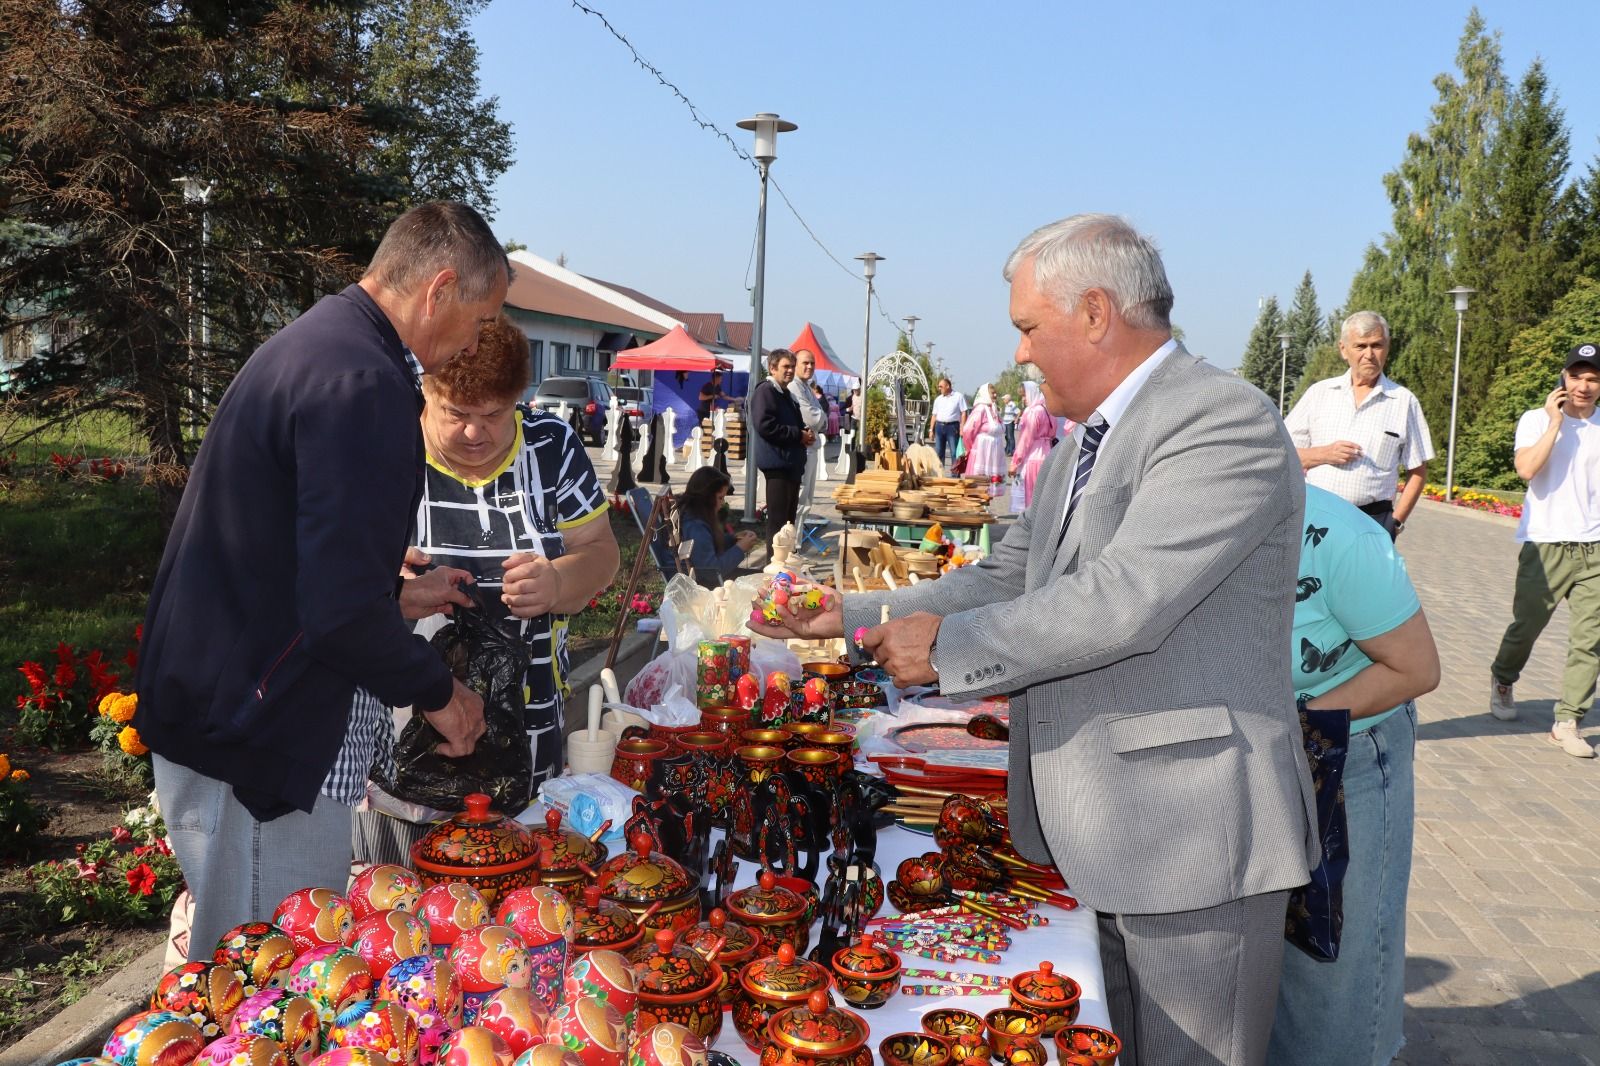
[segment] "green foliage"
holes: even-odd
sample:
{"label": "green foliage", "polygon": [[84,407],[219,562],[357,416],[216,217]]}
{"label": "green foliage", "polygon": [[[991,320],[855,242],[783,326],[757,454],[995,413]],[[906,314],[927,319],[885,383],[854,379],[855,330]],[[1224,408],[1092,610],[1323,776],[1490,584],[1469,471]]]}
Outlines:
{"label": "green foliage", "polygon": [[0,754],[0,860],[8,861],[27,856],[37,844],[46,820],[29,796],[29,775],[26,769],[14,767],[7,756]]}
{"label": "green foliage", "polygon": [[29,886],[39,908],[61,924],[90,923],[114,927],[140,925],[166,916],[183,885],[181,870],[164,839],[158,838],[149,843],[120,842],[107,838],[88,845],[77,859],[38,863],[28,869]]}
{"label": "green foliage", "polygon": [[[1514,434],[1516,424],[1523,412],[1542,407],[1573,345],[1600,338],[1600,281],[1580,277],[1543,320],[1520,333],[1511,343],[1509,357],[1501,366],[1479,416],[1460,443],[1455,472],[1457,483],[1503,489],[1519,489],[1524,486],[1513,470]],[[1470,332],[1463,345],[1471,342]]]}
{"label": "green foliage", "polygon": [[1285,410],[1291,410],[1300,400],[1311,385],[1318,381],[1341,375],[1349,369],[1339,352],[1335,341],[1328,340],[1315,346],[1306,360],[1300,380]]}
{"label": "green foliage", "polygon": [[1283,329],[1291,335],[1287,361],[1287,389],[1290,395],[1296,394],[1308,360],[1313,350],[1328,339],[1311,272],[1307,270],[1296,288],[1290,309],[1284,317]]}
{"label": "green foliage", "polygon": [[1275,296],[1268,296],[1260,310],[1239,365],[1239,375],[1275,399],[1279,394],[1283,353],[1278,334],[1284,330],[1284,319]]}

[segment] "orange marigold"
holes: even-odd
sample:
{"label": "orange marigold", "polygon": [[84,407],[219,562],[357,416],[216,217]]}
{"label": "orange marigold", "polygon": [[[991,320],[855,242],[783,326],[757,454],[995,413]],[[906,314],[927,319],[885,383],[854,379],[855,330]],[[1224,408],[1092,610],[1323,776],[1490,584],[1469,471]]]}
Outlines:
{"label": "orange marigold", "polygon": [[131,726],[126,726],[118,734],[117,740],[122,751],[130,755],[139,756],[147,754],[149,749],[143,744],[136,729]]}
{"label": "orange marigold", "polygon": [[8,777],[11,772],[11,766],[8,755],[0,754],[0,777]]}
{"label": "orange marigold", "polygon": [[105,694],[98,703],[97,711],[101,716],[110,717],[110,708],[121,695],[120,693],[112,691]]}
{"label": "orange marigold", "polygon": [[133,717],[137,707],[137,694],[130,694],[112,693],[102,700],[100,707],[100,713],[114,722],[121,725],[126,725]]}
{"label": "orange marigold", "polygon": [[11,772],[9,776],[9,780],[19,783],[27,782],[31,776],[26,770],[16,769]]}

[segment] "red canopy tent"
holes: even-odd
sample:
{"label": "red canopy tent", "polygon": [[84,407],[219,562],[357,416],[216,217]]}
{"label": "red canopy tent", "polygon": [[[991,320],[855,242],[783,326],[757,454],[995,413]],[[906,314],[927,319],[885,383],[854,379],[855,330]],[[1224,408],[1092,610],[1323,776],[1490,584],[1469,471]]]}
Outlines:
{"label": "red canopy tent", "polygon": [[623,370],[679,371],[697,371],[728,370],[732,366],[730,362],[709,352],[690,336],[682,326],[675,326],[672,330],[657,340],[643,346],[618,354],[612,363],[612,369]]}
{"label": "red canopy tent", "polygon": [[808,322],[804,326],[797,338],[789,347],[790,351],[810,350],[816,358],[816,369],[855,378],[860,376],[857,372],[844,364],[831,347],[820,327]]}

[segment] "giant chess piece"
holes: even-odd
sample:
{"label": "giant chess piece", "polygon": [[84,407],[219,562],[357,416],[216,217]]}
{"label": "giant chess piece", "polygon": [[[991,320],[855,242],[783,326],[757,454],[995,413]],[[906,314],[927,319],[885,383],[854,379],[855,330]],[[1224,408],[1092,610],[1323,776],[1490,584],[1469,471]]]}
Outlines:
{"label": "giant chess piece", "polygon": [[713,441],[714,460],[712,465],[723,474],[731,477],[727,457],[729,443],[727,439],[722,436]]}
{"label": "giant chess piece", "polygon": [[624,418],[619,420],[617,427],[617,459],[612,475],[608,483],[608,492],[613,496],[622,496],[637,486],[632,467],[633,459],[634,432],[630,419]]}
{"label": "giant chess piece", "polygon": [[840,453],[835,473],[837,479],[849,482],[854,474],[854,467],[852,461],[853,452],[854,430],[844,432],[840,438]]}
{"label": "giant chess piece", "polygon": [[826,435],[818,434],[816,443],[817,481],[825,481],[829,480],[826,457],[826,447],[828,440]]}
{"label": "giant chess piece", "polygon": [[669,482],[665,463],[662,426],[658,415],[646,424],[644,457],[639,474],[639,481],[659,484]]}
{"label": "giant chess piece", "polygon": [[602,460],[613,461],[617,459],[620,440],[620,427],[629,420],[622,414],[617,397],[613,392],[605,418],[605,446],[601,456]]}
{"label": "giant chess piece", "polygon": [[674,409],[667,407],[661,415],[663,445],[663,454],[666,466],[674,466],[677,456],[674,445],[676,428],[676,414]]}
{"label": "giant chess piece", "polygon": [[701,426],[697,424],[691,430],[686,446],[685,467],[687,472],[692,473],[705,465],[702,453],[703,430]]}

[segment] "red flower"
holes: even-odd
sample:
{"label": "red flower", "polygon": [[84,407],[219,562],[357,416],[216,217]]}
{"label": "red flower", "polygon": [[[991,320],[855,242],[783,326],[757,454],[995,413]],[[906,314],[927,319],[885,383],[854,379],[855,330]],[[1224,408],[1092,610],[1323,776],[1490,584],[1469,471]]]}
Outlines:
{"label": "red flower", "polygon": [[71,665],[75,659],[75,651],[72,646],[64,641],[60,641],[55,650],[55,654],[59,663],[63,665]]}
{"label": "red flower", "polygon": [[145,896],[152,895],[156,887],[157,877],[152,868],[145,862],[125,872],[130,894]]}
{"label": "red flower", "polygon": [[129,842],[133,839],[132,833],[126,828],[122,826],[117,826],[112,829],[111,838],[114,844],[125,844]]}
{"label": "red flower", "polygon": [[77,682],[78,674],[74,664],[69,660],[58,663],[54,675],[55,686],[61,690],[68,690]]}
{"label": "red flower", "polygon": [[135,630],[134,637],[136,644],[142,642],[142,622],[136,625]]}
{"label": "red flower", "polygon": [[129,650],[123,657],[124,662],[130,670],[136,669],[138,658],[136,650]]}
{"label": "red flower", "polygon": [[34,695],[40,695],[46,687],[48,676],[40,662],[25,662],[18,668],[26,678]]}

